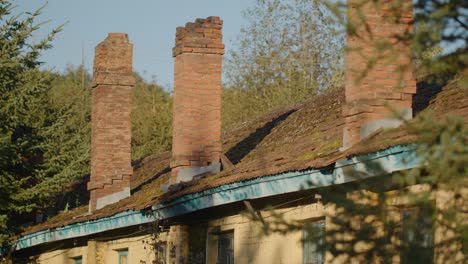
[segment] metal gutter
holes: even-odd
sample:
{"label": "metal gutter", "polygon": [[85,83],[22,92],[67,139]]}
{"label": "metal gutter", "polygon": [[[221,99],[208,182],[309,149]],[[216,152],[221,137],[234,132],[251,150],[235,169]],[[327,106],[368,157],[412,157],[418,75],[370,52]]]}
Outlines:
{"label": "metal gutter", "polygon": [[415,145],[391,147],[385,150],[346,159],[339,160],[331,167],[301,171],[288,172],[224,185],[193,194],[183,196],[165,204],[152,205],[153,214],[147,214],[142,211],[127,211],[108,217],[81,223],[73,224],[58,228],[40,231],[26,235],[16,240],[16,250],[22,249],[45,243],[89,235],[114,229],[147,223],[157,220],[169,218],[216,206],[237,202],[248,199],[255,199],[304,190],[344,183],[391,173],[397,171],[405,170],[419,166],[420,160],[415,153]]}
{"label": "metal gutter", "polygon": [[16,240],[16,250],[26,248],[45,243],[62,240],[79,237],[90,235],[114,229],[152,222],[157,219],[151,214],[146,214],[142,211],[135,211],[131,210],[116,214],[110,217],[103,218],[80,223],[73,224],[62,227],[44,230],[26,235]]}
{"label": "metal gutter", "polygon": [[161,218],[165,219],[208,208],[249,199],[254,199],[299,191],[349,182],[417,167],[421,163],[414,152],[415,145],[397,146],[381,151],[346,159],[338,160],[333,167],[328,167],[320,169],[312,169],[304,171],[295,171],[278,174],[235,183],[227,184],[198,193],[190,194],[176,199],[166,204],[158,204],[153,206],[152,209],[158,212]]}

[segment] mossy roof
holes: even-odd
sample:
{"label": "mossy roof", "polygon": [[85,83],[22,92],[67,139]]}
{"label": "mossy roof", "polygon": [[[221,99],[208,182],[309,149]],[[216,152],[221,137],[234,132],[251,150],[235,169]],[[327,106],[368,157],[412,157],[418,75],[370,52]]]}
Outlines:
{"label": "mossy roof", "polygon": [[[275,110],[251,122],[246,122],[223,134],[223,151],[235,166],[216,175],[182,184],[177,190],[164,194],[161,190],[161,185],[167,183],[170,175],[169,165],[172,154],[167,152],[145,158],[134,166],[134,173],[131,184],[132,196],[88,214],[88,206],[82,206],[66,212],[62,212],[40,224],[28,228],[22,235],[43,230],[110,216],[128,210],[143,210],[153,205],[185,195],[199,192],[225,184],[292,171],[297,171],[328,166],[340,159],[360,154],[375,152],[393,146],[416,142],[418,138],[403,126],[396,129],[380,130],[358,144],[347,150],[341,151],[344,120],[342,116],[342,106],[344,102],[344,89],[335,89],[310,98],[299,104]],[[448,113],[454,113],[462,116],[468,123],[468,89],[461,89],[460,79],[454,79],[441,90],[428,89],[426,85],[420,85],[412,104],[418,108],[417,112],[427,109],[432,109],[437,119]]]}

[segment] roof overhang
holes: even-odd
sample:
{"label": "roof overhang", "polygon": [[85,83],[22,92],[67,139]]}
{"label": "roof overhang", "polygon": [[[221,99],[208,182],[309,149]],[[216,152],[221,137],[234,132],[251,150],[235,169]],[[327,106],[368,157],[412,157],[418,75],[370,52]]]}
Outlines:
{"label": "roof overhang", "polygon": [[227,184],[197,193],[185,195],[167,203],[153,205],[150,210],[127,211],[111,216],[90,221],[72,224],[57,228],[40,231],[23,236],[16,240],[15,250],[19,250],[46,243],[86,236],[111,230],[148,223],[153,221],[167,219],[216,206],[224,205],[241,201],[266,197],[350,182],[418,167],[422,161],[416,155],[415,151],[416,145],[409,145],[405,146],[395,146],[381,151],[339,160],[332,165],[322,168],[288,172],[235,183]]}

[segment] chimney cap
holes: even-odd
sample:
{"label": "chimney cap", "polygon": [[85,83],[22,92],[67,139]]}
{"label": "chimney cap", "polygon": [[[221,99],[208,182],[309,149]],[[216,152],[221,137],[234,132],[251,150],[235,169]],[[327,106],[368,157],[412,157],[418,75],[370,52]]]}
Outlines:
{"label": "chimney cap", "polygon": [[110,39],[118,39],[122,40],[127,41],[129,40],[128,35],[127,33],[109,32],[107,38]]}

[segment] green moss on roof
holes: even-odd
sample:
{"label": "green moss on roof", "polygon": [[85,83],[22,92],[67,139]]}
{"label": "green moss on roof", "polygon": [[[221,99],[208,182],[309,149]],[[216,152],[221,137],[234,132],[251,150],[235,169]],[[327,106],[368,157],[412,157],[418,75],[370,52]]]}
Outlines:
{"label": "green moss on roof", "polygon": [[[198,192],[225,184],[286,172],[325,167],[343,158],[378,151],[393,146],[411,143],[416,141],[417,137],[404,127],[394,129],[378,131],[362,142],[345,151],[340,151],[344,121],[341,111],[344,100],[344,89],[336,89],[308,99],[303,103],[273,111],[252,122],[242,124],[223,135],[223,150],[235,165],[232,169],[223,171],[219,174],[185,184],[180,191],[163,194],[160,187],[168,182],[170,175],[169,165],[171,157],[169,152],[145,158],[134,167],[134,173],[131,184],[132,196],[96,211],[90,215],[86,215],[88,206],[83,206],[50,218],[46,222],[29,228],[25,233],[29,233],[74,223],[87,221],[108,216],[128,210],[138,210],[148,208],[152,205],[188,194]],[[430,103],[428,107],[439,117],[449,113],[454,113],[462,116],[468,123],[468,89],[461,89],[459,78],[448,84]]]}
{"label": "green moss on roof", "polygon": [[325,155],[330,154],[330,151],[331,152],[335,151],[341,147],[342,147],[342,141],[340,140],[335,140],[330,142],[326,142],[318,147],[318,148],[310,152],[307,152],[297,158],[298,161],[303,161],[312,160]]}

